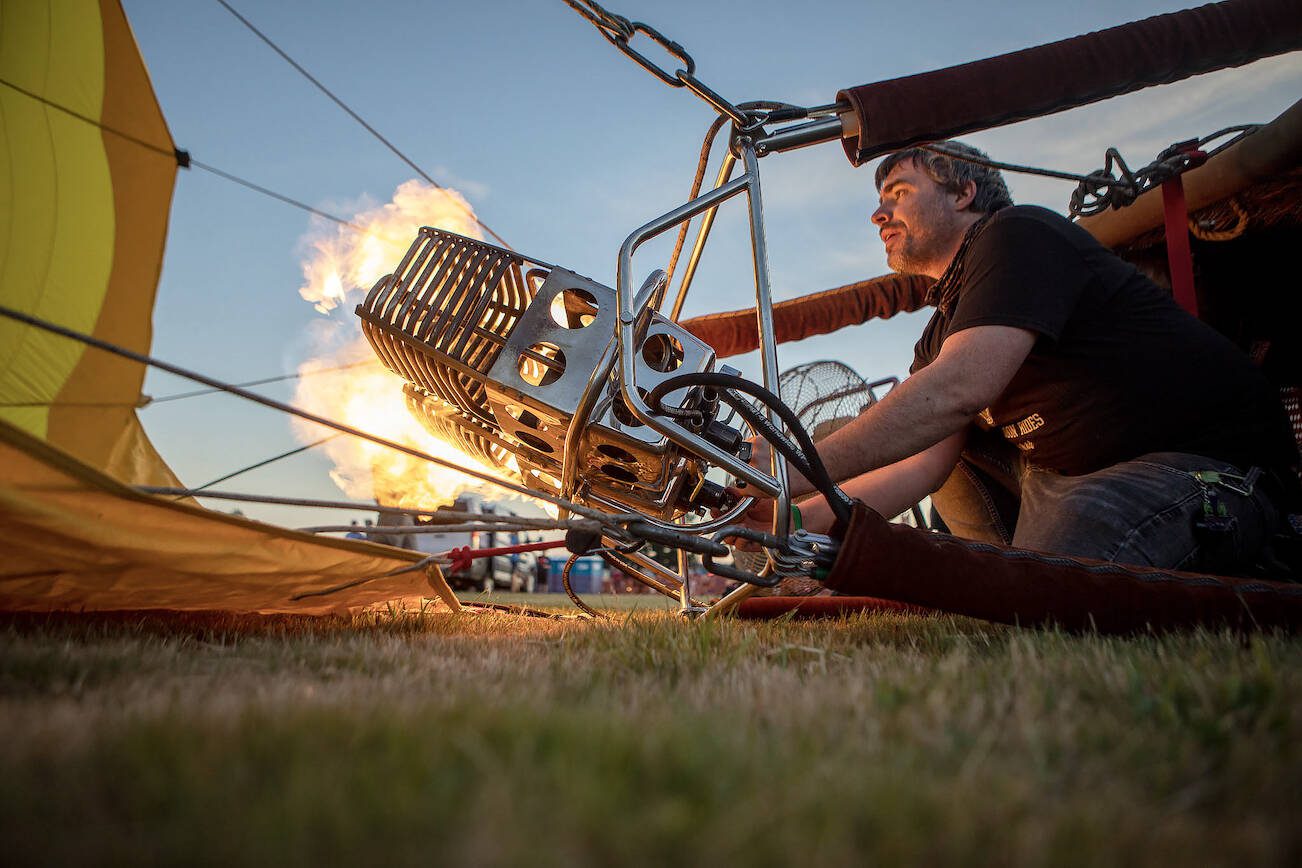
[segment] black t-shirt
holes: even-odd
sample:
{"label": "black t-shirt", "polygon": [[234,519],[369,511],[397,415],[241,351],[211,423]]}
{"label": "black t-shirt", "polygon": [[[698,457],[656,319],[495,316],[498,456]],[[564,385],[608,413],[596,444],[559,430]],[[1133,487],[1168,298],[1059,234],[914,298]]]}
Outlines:
{"label": "black t-shirt", "polygon": [[1097,242],[1087,231],[1051,211],[1033,206],[1014,206],[999,211],[975,229],[951,270],[956,277],[916,346],[912,373],[932,362],[949,334],[980,325],[1016,326],[1039,334],[1036,343],[1002,395],[977,417],[979,426],[1001,432],[1032,464],[1071,475],[1087,473],[1154,451],[1188,452],[1227,461],[1245,470],[1252,465],[1281,471],[1295,463],[1297,453],[1275,390],[1242,352],[1227,339],[1180,308],[1169,295]]}

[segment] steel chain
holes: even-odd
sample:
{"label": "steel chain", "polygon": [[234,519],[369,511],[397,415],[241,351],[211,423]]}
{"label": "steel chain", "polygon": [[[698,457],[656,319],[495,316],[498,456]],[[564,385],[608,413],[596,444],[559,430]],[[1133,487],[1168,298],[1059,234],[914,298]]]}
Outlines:
{"label": "steel chain", "polygon": [[[655,28],[643,22],[634,21],[609,11],[593,0],[563,0],[566,4],[592,23],[607,40],[624,54],[665,84],[676,88],[685,87],[706,102],[717,112],[726,117],[743,132],[758,130],[771,116],[766,112],[747,109],[744,104],[740,106],[729,101],[697,77],[695,61],[683,46],[667,37]],[[640,32],[683,65],[672,73],[632,46],[632,41]],[[784,105],[783,109],[795,117],[803,117],[806,111],[797,107]]]}
{"label": "steel chain", "polygon": [[626,39],[631,38],[633,34],[632,24],[627,18],[610,12],[593,0],[565,0],[566,4],[576,11],[610,38],[610,36],[622,36]]}

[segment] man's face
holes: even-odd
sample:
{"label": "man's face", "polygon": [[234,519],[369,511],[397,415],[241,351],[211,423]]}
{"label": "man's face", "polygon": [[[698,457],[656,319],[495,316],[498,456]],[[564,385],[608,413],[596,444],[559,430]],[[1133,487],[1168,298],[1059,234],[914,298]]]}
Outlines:
{"label": "man's face", "polygon": [[956,204],[956,198],[917,167],[912,160],[905,160],[891,170],[881,185],[879,207],[872,213],[871,220],[878,228],[886,251],[888,266],[896,272],[938,275],[936,270],[943,271],[963,230]]}

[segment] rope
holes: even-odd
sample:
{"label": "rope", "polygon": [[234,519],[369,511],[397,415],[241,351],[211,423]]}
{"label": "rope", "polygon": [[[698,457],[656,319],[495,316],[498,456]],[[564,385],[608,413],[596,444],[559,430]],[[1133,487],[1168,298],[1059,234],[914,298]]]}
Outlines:
{"label": "rope", "polygon": [[147,150],[167,157],[181,166],[198,168],[299,209],[363,233],[364,228],[345,219],[321,210],[295,199],[205,163],[193,159],[187,151],[162,147],[117,129],[26,89],[5,79],[0,79],[0,83],[24,95],[83,122],[123,139]]}
{"label": "rope", "polygon": [[[247,387],[291,380],[313,375],[332,372],[364,366],[380,364],[376,358],[362,361],[318,369],[313,369],[233,384],[240,387]],[[150,398],[137,406],[146,406],[219,393],[225,390],[214,388],[210,388],[154,398]]]}
{"label": "rope", "polygon": [[159,154],[179,163],[183,162],[182,156],[185,152],[160,146],[110,126],[63,105],[54,102],[43,96],[26,89],[6,79],[0,78],[0,83],[30,98],[82,121],[155,153]]}
{"label": "rope", "polygon": [[[207,499],[327,509],[365,511],[422,518],[481,521],[489,529],[502,529],[503,524],[519,524],[522,528],[542,530],[557,529],[561,526],[559,520],[533,518],[517,516],[499,516],[489,513],[474,513],[446,510],[437,507],[409,508],[343,501],[318,500],[233,492],[198,491],[194,489],[156,486],[136,486],[135,490],[145,494],[168,496],[197,496]],[[567,520],[570,524],[563,527],[575,526],[593,529],[591,520]],[[415,526],[399,525],[380,525],[381,528],[401,529],[405,532],[421,529]],[[619,519],[637,518],[629,514],[613,517]]]}
{"label": "rope", "polygon": [[[689,202],[695,200],[700,194],[714,141],[721,128],[729,119],[725,114],[719,114],[707,130],[699,155],[696,170],[688,198]],[[691,224],[694,220],[690,219],[681,223],[666,271],[666,293],[672,282]],[[739,104],[738,108],[750,111],[765,109],[809,114],[809,110],[783,103],[758,101]],[[676,301],[670,318],[676,320],[681,311],[682,288],[680,284],[679,297]]]}
{"label": "rope", "polygon": [[207,172],[261,194],[322,218],[364,234],[367,230],[358,224],[327,212],[243,178],[197,160],[191,159],[189,165]]}
{"label": "rope", "polygon": [[[715,137],[727,119],[724,115],[718,115],[707,130],[698,160],[696,171],[688,199],[689,203],[699,196],[708,165],[710,153]],[[666,270],[666,289],[670,286],[692,221],[689,219],[683,223],[678,232],[676,242]]]}
{"label": "rope", "polygon": [[486,611],[519,616],[565,621],[588,620],[579,615],[573,615],[557,612],[549,612],[525,606],[516,606],[478,601],[471,601],[461,600],[462,609],[481,609]]}
{"label": "rope", "polygon": [[142,396],[140,401],[132,402],[100,402],[50,401],[0,402],[0,407],[9,408],[76,407],[81,408],[107,409],[114,408],[142,408],[148,405],[147,396]]}
{"label": "rope", "polygon": [[[1105,167],[1085,175],[993,160],[951,150],[939,144],[923,144],[918,147],[950,158],[998,170],[1078,182],[1069,202],[1069,213],[1072,218],[1100,213],[1110,208],[1117,209],[1131,204],[1141,194],[1165,181],[1199,165],[1259,129],[1260,125],[1240,125],[1224,128],[1203,137],[1173,144],[1161,152],[1153,162],[1136,171],[1131,171],[1116,147],[1105,150]],[[1206,144],[1231,134],[1236,134],[1211,151],[1204,151]],[[1120,176],[1114,175],[1114,164]]]}
{"label": "rope", "polygon": [[[464,533],[478,531],[496,533],[579,529],[587,531],[599,530],[590,519],[571,520],[544,521],[538,524],[529,524],[512,521],[497,523],[474,522],[422,525],[379,525],[368,528],[371,532],[391,535]],[[298,528],[301,533],[331,533],[359,531],[364,529],[354,525],[324,525]],[[558,546],[564,543],[556,542]]]}
{"label": "rope", "polygon": [[[296,61],[276,43],[231,6],[226,0],[215,0],[219,4],[305,78],[414,171],[435,188],[442,190],[447,189],[436,181],[410,158],[334,93]],[[463,209],[475,222],[504,247],[512,249],[508,243],[469,209],[458,202],[454,202],[459,207]]]}
{"label": "rope", "polygon": [[563,0],[570,8],[577,12],[601,31],[609,38],[619,38],[628,39],[633,37],[635,31],[632,22],[623,16],[608,11],[594,0]]}
{"label": "rope", "polygon": [[604,620],[609,618],[589,606],[574,592],[570,580],[570,574],[574,565],[583,555],[574,553],[567,561],[561,571],[561,582],[565,592],[573,604],[592,619]]}
{"label": "rope", "polygon": [[1236,197],[1232,197],[1225,201],[1237,220],[1234,224],[1225,229],[1215,229],[1213,223],[1205,228],[1201,221],[1197,221],[1191,218],[1188,222],[1189,230],[1194,236],[1200,240],[1208,242],[1222,242],[1236,239],[1243,234],[1249,223],[1249,215],[1239,203]]}
{"label": "rope", "polygon": [[289,404],[271,399],[207,376],[74,330],[0,304],[0,315],[90,346],[244,398],[252,402],[414,457],[530,498],[539,498],[610,527],[618,527],[619,518],[546,491],[532,489],[453,462],[310,412]]}
{"label": "rope", "polygon": [[[91,402],[57,401],[9,402],[0,403],[0,407],[11,408],[61,407],[104,408],[120,408],[133,407],[137,409],[143,409],[156,404],[220,393],[225,390],[213,388],[208,388],[154,398],[143,394],[134,402]],[[379,360],[370,359],[352,363],[247,381],[233,384],[242,387],[262,385],[296,379],[323,373],[327,373],[369,365],[379,365]]]}
{"label": "rope", "polygon": [[298,447],[224,475],[194,488],[190,491],[196,493],[214,485],[227,481],[250,471],[264,467],[281,460],[312,449],[338,437],[342,435],[336,433],[304,446]]}
{"label": "rope", "polygon": [[500,547],[473,549],[466,547],[459,547],[440,554],[439,557],[447,558],[450,562],[450,572],[457,573],[470,569],[471,561],[502,555],[509,555],[560,548],[566,545],[565,540],[553,540],[533,543],[529,543]]}

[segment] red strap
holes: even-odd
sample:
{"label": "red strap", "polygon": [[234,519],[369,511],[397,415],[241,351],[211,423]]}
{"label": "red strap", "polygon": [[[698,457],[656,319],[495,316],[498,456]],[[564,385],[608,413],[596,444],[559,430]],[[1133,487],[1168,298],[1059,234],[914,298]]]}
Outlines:
{"label": "red strap", "polygon": [[1164,207],[1165,229],[1169,271],[1173,295],[1178,304],[1195,317],[1199,316],[1194,284],[1193,265],[1189,240],[1187,207],[1181,175],[1177,175],[1162,183],[1161,187]]}
{"label": "red strap", "polygon": [[566,544],[564,540],[553,540],[495,548],[477,549],[472,549],[468,547],[461,547],[450,550],[448,555],[452,562],[449,568],[451,572],[460,572],[469,569],[474,559],[533,551],[538,551],[562,547]]}

